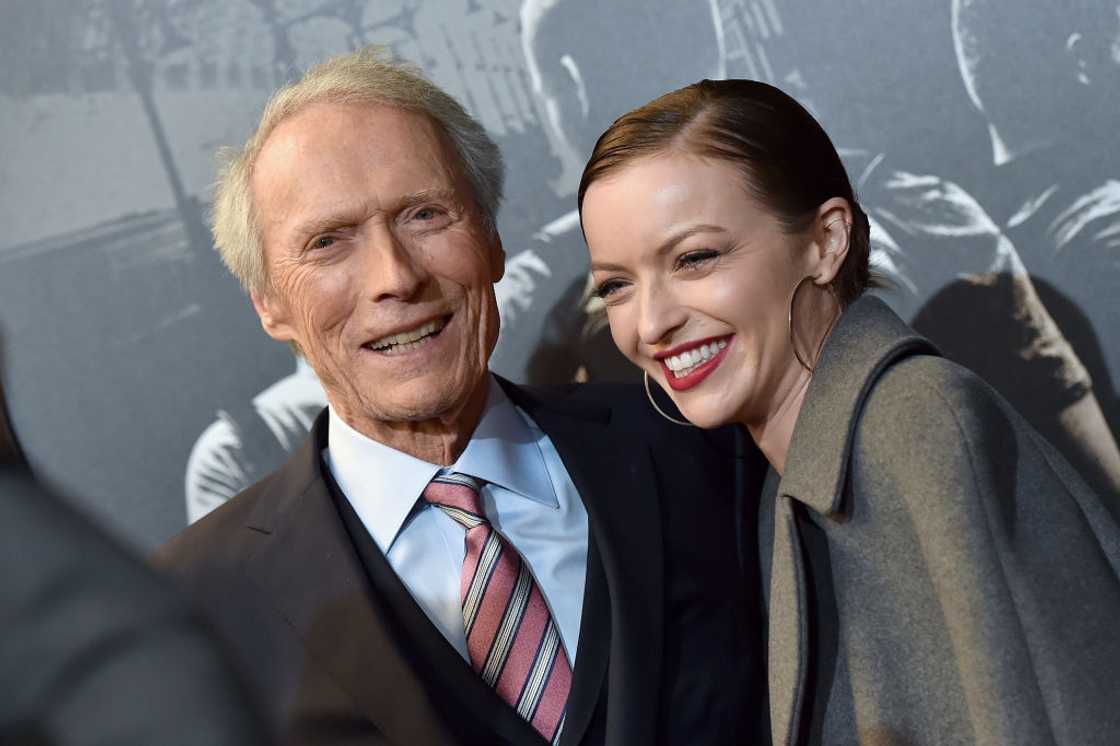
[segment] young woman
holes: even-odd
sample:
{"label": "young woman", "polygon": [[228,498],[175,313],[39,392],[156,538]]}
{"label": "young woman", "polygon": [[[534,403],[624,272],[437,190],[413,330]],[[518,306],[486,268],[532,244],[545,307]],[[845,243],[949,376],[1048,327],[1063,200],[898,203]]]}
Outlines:
{"label": "young woman", "polygon": [[759,503],[759,546],[768,621],[770,715],[774,743],[867,743],[1114,744],[1120,732],[1120,545],[1115,496],[1095,496],[1059,455],[984,382],[941,356],[876,298],[869,296],[869,226],[834,147],[817,122],[792,98],[761,82],[704,81],[670,93],[618,119],[599,141],[583,175],[578,202],[598,293],[606,305],[613,340],[625,355],[663,388],[690,423],[707,428],[737,421],[745,427],[773,468]]}

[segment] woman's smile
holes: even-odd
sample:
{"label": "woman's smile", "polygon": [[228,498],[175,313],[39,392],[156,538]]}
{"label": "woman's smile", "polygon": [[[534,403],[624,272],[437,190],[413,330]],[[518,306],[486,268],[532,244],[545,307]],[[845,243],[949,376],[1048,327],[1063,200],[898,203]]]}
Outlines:
{"label": "woman's smile", "polygon": [[655,354],[654,359],[658,360],[666,381],[674,390],[681,391],[695,387],[705,380],[716,370],[726,357],[729,346],[734,338],[734,334],[688,342],[667,351]]}

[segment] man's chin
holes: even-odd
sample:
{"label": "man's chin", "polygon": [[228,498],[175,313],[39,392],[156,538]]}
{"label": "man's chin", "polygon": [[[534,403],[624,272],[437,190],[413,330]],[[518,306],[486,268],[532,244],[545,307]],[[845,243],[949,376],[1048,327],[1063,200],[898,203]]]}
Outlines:
{"label": "man's chin", "polygon": [[455,419],[462,412],[470,408],[480,388],[478,380],[468,384],[438,380],[416,380],[400,384],[393,390],[383,390],[377,393],[374,408],[378,419],[384,422],[408,422],[417,423],[426,421]]}

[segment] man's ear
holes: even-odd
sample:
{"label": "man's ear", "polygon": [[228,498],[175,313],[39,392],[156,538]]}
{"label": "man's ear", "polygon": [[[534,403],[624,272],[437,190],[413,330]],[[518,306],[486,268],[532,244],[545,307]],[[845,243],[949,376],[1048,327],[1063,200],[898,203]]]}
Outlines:
{"label": "man's ear", "polygon": [[500,236],[496,227],[492,229],[492,242],[490,250],[490,259],[492,266],[491,279],[493,283],[499,282],[505,274],[505,264],[506,256]]}
{"label": "man's ear", "polygon": [[278,341],[289,342],[296,341],[287,306],[276,294],[273,289],[250,290],[250,297],[254,308],[260,319],[262,327],[269,336]]}
{"label": "man's ear", "polygon": [[836,277],[848,253],[853,223],[853,213],[849,202],[842,198],[830,198],[818,208],[812,231],[814,248],[813,266],[810,271],[816,285],[826,285]]}

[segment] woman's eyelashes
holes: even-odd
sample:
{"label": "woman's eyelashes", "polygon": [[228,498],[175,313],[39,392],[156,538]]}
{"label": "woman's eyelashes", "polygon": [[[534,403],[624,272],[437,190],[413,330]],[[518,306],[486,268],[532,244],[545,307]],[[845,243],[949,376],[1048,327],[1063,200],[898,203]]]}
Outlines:
{"label": "woman's eyelashes", "polygon": [[720,252],[713,249],[700,249],[685,252],[678,257],[675,263],[674,269],[681,270],[685,270],[698,268],[712,261],[720,256]]}
{"label": "woman's eyelashes", "polygon": [[618,291],[624,286],[624,282],[617,279],[611,279],[605,281],[597,286],[593,292],[596,297],[602,300],[605,300]]}
{"label": "woman's eyelashes", "polygon": [[[685,252],[678,256],[673,263],[672,271],[688,271],[702,268],[709,265],[723,254],[720,250],[713,249],[698,249]],[[625,288],[629,283],[621,279],[613,278],[604,281],[594,289],[593,294],[601,300],[607,300]]]}

